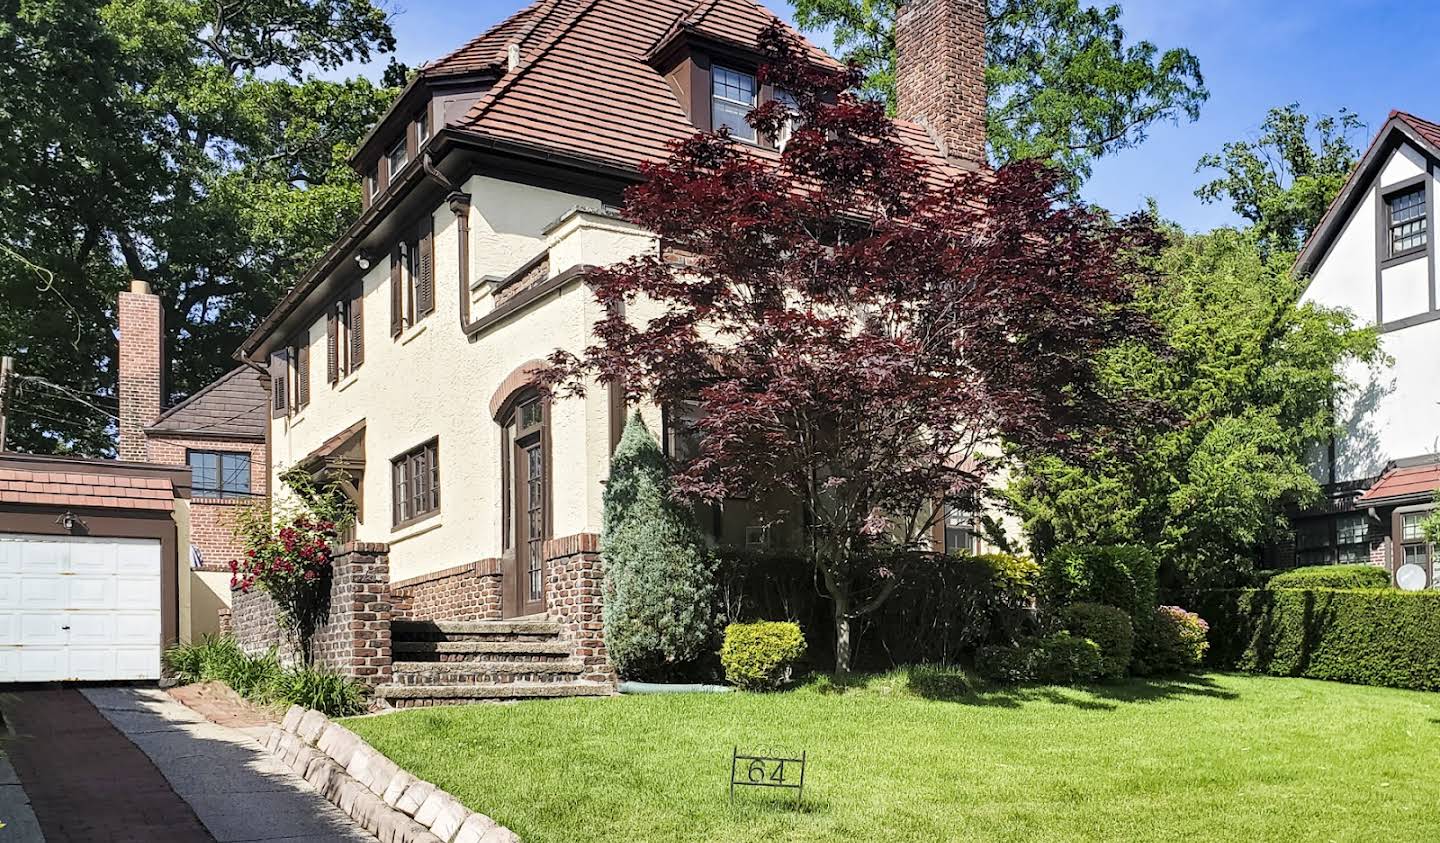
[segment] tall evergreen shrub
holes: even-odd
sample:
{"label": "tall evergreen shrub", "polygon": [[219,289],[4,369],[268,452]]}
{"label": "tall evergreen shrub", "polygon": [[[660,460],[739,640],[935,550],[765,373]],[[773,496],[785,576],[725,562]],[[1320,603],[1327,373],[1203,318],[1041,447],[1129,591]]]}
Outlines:
{"label": "tall evergreen shrub", "polygon": [[688,506],[671,498],[669,471],[661,448],[637,412],[629,421],[612,459],[610,476],[604,493],[603,556],[605,567],[604,619],[607,648],[612,662],[622,677],[658,679],[674,673],[676,668],[699,657],[711,641],[716,621],[713,609],[715,588],[711,559]]}

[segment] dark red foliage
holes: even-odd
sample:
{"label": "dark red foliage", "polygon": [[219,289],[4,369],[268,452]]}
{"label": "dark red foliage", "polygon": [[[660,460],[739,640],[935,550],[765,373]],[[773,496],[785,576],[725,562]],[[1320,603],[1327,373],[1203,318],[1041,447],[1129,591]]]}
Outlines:
{"label": "dark red foliage", "polygon": [[[675,406],[698,401],[699,457],[677,469],[677,488],[695,498],[720,499],[782,489],[803,508],[821,570],[842,578],[878,543],[915,547],[924,541],[939,499],[973,502],[1000,461],[1000,442],[1028,454],[1081,451],[1137,409],[1106,390],[1095,370],[1096,353],[1122,339],[1150,333],[1129,307],[1135,287],[1152,281],[1147,265],[1160,240],[1147,219],[1119,220],[1066,199],[1059,174],[1033,162],[949,178],[906,149],[880,105],[850,93],[855,78],[807,64],[781,34],[765,37],[771,62],[762,75],[797,101],[798,126],[779,159],[721,136],[699,134],[673,146],[671,158],[645,167],[645,182],[627,192],[627,218],[657,233],[666,247],[695,256],[684,264],[648,254],[593,273],[591,287],[614,315],[594,326],[598,341],[580,358],[557,354],[550,382],[577,392],[587,377],[623,382],[628,398]],[[763,134],[773,134],[790,115],[778,102],[757,108],[750,120]],[[635,315],[661,313],[647,323]]]}

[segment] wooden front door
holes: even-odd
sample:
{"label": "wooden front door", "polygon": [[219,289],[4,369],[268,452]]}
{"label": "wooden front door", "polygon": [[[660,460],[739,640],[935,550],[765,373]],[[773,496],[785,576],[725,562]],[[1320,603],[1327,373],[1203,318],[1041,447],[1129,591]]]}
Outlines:
{"label": "wooden front door", "polygon": [[505,614],[509,618],[546,612],[547,585],[543,543],[549,536],[549,492],[547,438],[544,434],[545,409],[543,400],[536,398],[519,404],[509,430],[512,436],[507,473],[510,485],[509,496],[513,508],[509,523],[508,545],[512,549],[505,572]]}

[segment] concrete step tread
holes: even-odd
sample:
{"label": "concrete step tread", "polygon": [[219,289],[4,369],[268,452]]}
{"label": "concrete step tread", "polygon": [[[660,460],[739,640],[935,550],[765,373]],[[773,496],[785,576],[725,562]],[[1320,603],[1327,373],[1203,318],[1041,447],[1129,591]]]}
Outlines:
{"label": "concrete step tread", "polygon": [[393,668],[396,673],[446,673],[475,675],[494,674],[578,674],[584,672],[586,666],[579,661],[568,660],[564,661],[507,661],[485,662],[468,661],[452,662],[424,662],[394,661]]}
{"label": "concrete step tread", "polygon": [[416,632],[441,633],[448,635],[474,635],[497,634],[503,635],[522,634],[541,635],[558,634],[563,630],[559,622],[544,620],[466,621],[434,620],[422,621],[393,621],[392,628],[397,635]]}
{"label": "concrete step tread", "polygon": [[559,683],[515,683],[448,685],[408,685],[388,684],[378,686],[375,690],[376,697],[389,700],[427,699],[467,700],[546,698],[555,697],[606,696],[614,694],[614,687],[606,683],[582,681]]}
{"label": "concrete step tread", "polygon": [[439,641],[422,641],[394,640],[392,644],[392,654],[530,654],[567,655],[572,652],[572,645],[563,641]]}

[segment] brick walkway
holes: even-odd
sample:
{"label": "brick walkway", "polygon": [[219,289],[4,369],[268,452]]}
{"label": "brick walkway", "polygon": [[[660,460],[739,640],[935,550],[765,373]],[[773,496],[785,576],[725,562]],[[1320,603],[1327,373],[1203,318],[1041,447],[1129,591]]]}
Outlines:
{"label": "brick walkway", "polygon": [[118,730],[76,689],[21,691],[0,696],[0,707],[14,735],[6,749],[49,843],[213,843],[214,838],[206,831],[189,805],[178,796],[148,757]]}

